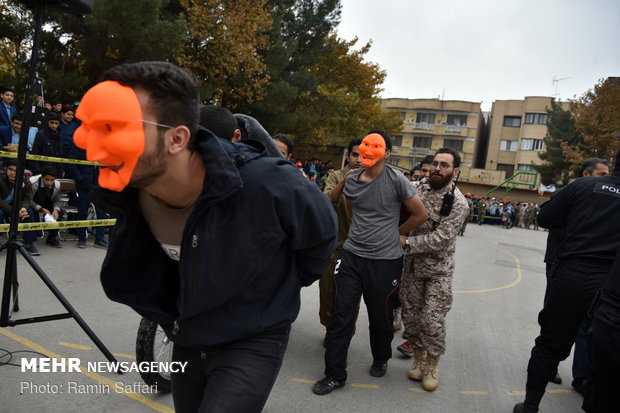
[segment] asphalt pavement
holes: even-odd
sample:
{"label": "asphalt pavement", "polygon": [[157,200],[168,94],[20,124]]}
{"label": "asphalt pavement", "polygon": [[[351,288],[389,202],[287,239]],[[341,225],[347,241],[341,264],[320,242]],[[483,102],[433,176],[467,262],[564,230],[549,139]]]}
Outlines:
{"label": "asphalt pavement", "polygon": [[[419,383],[406,378],[411,362],[395,349],[403,340],[398,332],[393,341],[393,354],[386,376],[378,379],[367,374],[372,361],[368,336],[368,320],[363,304],[348,355],[348,380],[345,387],[325,396],[317,396],[311,391],[314,381],[323,378],[324,330],[318,319],[318,282],[302,290],[302,310],[293,327],[283,366],[265,407],[264,412],[511,412],[514,404],[523,399],[529,354],[538,331],[537,314],[541,309],[545,284],[543,259],[547,232],[469,224],[464,236],[458,238],[453,306],[447,321],[447,349],[439,364],[439,388],[433,393],[423,391]],[[74,320],[68,319],[0,328],[0,412],[173,412],[171,394],[154,391],[143,384],[137,371],[120,375],[113,372],[44,372],[22,371],[21,358],[58,357],[79,359],[81,367],[90,362],[106,362],[106,358]],[[98,273],[106,251],[93,247],[91,238],[87,249],[78,249],[75,241],[63,241],[63,249],[48,248],[41,239],[37,246],[42,254],[36,260],[52,281],[118,361],[133,361],[139,317],[128,307],[111,302],[103,294]],[[64,308],[22,257],[18,257],[20,311],[12,314],[12,320],[66,312]],[[560,364],[561,385],[549,384],[540,412],[580,413],[582,397],[570,387],[572,356]],[[6,254],[0,252],[0,264],[4,269]]]}

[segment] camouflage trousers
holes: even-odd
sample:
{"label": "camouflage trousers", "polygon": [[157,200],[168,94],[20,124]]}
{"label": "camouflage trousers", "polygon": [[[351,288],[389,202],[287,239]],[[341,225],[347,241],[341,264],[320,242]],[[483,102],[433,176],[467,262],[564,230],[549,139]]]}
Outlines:
{"label": "camouflage trousers", "polygon": [[409,343],[412,348],[424,348],[431,356],[439,356],[445,353],[445,341],[446,333],[445,322],[446,316],[452,305],[452,277],[425,278],[415,277],[412,273],[403,272],[400,288],[400,299],[402,303],[402,316]]}

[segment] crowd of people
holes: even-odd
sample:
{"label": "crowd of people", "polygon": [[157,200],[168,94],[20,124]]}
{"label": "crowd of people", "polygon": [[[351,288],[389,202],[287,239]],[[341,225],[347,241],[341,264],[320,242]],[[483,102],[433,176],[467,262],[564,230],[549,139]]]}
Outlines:
{"label": "crowd of people", "polygon": [[[77,207],[77,213],[69,218],[83,220],[87,218],[90,205],[87,194],[97,182],[97,170],[96,166],[70,164],[59,162],[27,160],[25,166],[24,184],[21,195],[21,204],[25,212],[20,211],[19,218],[24,222],[59,220],[63,214],[61,202],[62,196],[58,179],[71,179],[75,185],[75,191],[70,193],[68,206]],[[41,108],[39,112],[42,120],[29,128],[26,154],[68,159],[86,160],[86,152],[74,146],[73,135],[81,123],[75,118],[75,111],[79,103],[67,104],[45,102],[40,94],[36,99],[36,107]],[[16,152],[20,139],[24,117],[23,110],[18,112],[12,104],[16,92],[11,88],[3,88],[0,92],[3,108],[0,112],[0,134],[3,151]],[[4,157],[0,188],[0,206],[3,212],[2,220],[10,218],[12,209],[11,204],[14,194],[13,184],[15,180],[16,164],[14,159]],[[24,246],[31,255],[38,256],[40,252],[35,245],[37,238],[35,231],[26,231],[24,235]],[[96,227],[94,246],[107,249],[108,245],[105,239],[106,227]],[[61,248],[57,230],[49,230],[45,244],[55,248]],[[87,232],[85,228],[79,228],[75,230],[77,237],[77,248],[86,248]],[[95,207],[96,216],[100,218],[106,217],[106,213]]]}
{"label": "crowd of people", "polygon": [[[370,335],[369,375],[380,378],[387,373],[395,330],[402,327],[407,341],[396,348],[414,360],[407,378],[420,382],[423,389],[432,393],[439,387],[439,362],[446,350],[446,317],[451,308],[456,241],[468,222],[499,224],[506,218],[525,228],[549,228],[547,290],[539,322],[542,328],[529,361],[525,401],[514,406],[514,412],[537,412],[547,384],[557,376],[557,364],[568,356],[597,289],[603,288],[598,309],[593,307],[594,330],[585,325],[593,340],[584,409],[589,412],[606,412],[620,405],[615,385],[618,381],[617,343],[600,336],[614,327],[620,305],[619,273],[607,277],[620,242],[620,221],[607,218],[620,208],[620,160],[610,176],[604,161],[594,159],[592,167],[584,164],[583,177],[554,194],[548,204],[538,205],[463,194],[457,184],[461,160],[458,152],[441,147],[410,172],[410,177],[386,165],[392,150],[391,136],[377,128],[349,142],[345,167],[337,169],[315,158],[302,162],[293,158],[294,141],[286,134],[270,135],[256,119],[215,106],[199,106],[198,82],[192,74],[166,62],[142,62],[117,66],[104,73],[104,81],[89,89],[77,110],[83,126],[73,130],[64,145],[61,122],[50,111],[47,127],[37,132],[30,153],[94,160],[108,167],[99,170],[89,165],[31,165],[39,173],[24,185],[19,219],[29,219],[35,210],[59,219],[52,198],[59,175],[75,179],[79,199],[89,196],[98,207],[118,218],[101,271],[102,288],[110,299],[130,306],[140,315],[161,325],[173,343],[173,361],[188,363],[185,372],[171,374],[174,405],[177,412],[214,411],[261,412],[278,375],[293,322],[300,311],[300,289],[320,279],[320,321],[324,328],[324,376],[311,387],[321,397],[345,386],[347,379],[347,359],[362,296],[368,312]],[[8,160],[6,179],[0,181],[3,208],[11,203],[15,164]],[[124,106],[114,117],[102,110],[110,101],[122,101]]]}

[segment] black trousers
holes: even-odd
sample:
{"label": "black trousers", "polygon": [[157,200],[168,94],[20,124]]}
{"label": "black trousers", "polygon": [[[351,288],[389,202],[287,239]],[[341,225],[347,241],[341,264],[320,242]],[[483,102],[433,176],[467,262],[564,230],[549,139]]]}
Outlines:
{"label": "black trousers", "polygon": [[620,297],[615,297],[603,290],[601,294],[600,304],[593,314],[591,328],[590,359],[590,368],[587,381],[588,392],[584,400],[583,409],[589,413],[616,413],[620,407],[620,356]]}
{"label": "black trousers", "polygon": [[391,344],[393,337],[392,325],[394,302],[392,297],[397,291],[400,281],[402,270],[402,257],[390,260],[378,260],[363,258],[343,249],[340,255],[334,274],[336,288],[332,314],[327,330],[325,360],[325,375],[343,381],[347,378],[346,366],[348,349],[352,336],[356,312],[358,308],[360,299],[362,295],[367,308],[369,319],[370,342],[373,359],[377,361],[387,362],[392,356]]}
{"label": "black trousers", "polygon": [[267,332],[235,342],[228,343],[210,351],[201,351],[175,344],[173,348],[173,361],[188,362],[184,373],[172,373],[171,378],[173,399],[176,413],[194,413],[261,412],[279,372],[287,345],[291,326],[282,329]]}
{"label": "black trousers", "polygon": [[540,334],[535,340],[535,344],[528,365],[527,390],[533,390],[537,392],[544,392],[548,382],[556,376],[559,362],[567,358],[575,341],[579,328],[596,293],[602,286],[608,274],[611,263],[601,264],[595,261],[561,261],[550,270],[544,306],[538,317],[540,328]]}

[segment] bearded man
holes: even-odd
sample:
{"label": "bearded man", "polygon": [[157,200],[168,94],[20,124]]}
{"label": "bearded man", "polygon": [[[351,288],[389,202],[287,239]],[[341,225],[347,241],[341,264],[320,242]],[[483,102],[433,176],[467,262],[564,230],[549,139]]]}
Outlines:
{"label": "bearded man", "polygon": [[[414,351],[414,362],[409,374],[409,379],[422,380],[423,389],[434,392],[438,385],[437,365],[440,357],[445,351],[445,318],[452,305],[452,280],[455,264],[454,258],[456,238],[469,209],[466,199],[452,180],[459,173],[460,157],[458,153],[448,148],[443,148],[438,150],[431,165],[432,169],[429,177],[413,184],[429,214],[428,219],[410,234],[405,243],[406,247],[400,294],[400,299],[403,305],[403,319],[409,342]],[[453,196],[451,207],[446,205]]]}

